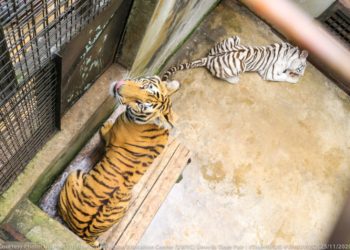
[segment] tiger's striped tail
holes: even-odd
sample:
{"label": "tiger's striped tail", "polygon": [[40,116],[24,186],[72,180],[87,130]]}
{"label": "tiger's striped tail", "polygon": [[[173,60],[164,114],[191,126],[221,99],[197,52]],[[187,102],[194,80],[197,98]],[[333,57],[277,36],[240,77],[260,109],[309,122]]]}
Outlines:
{"label": "tiger's striped tail", "polygon": [[168,80],[170,76],[174,74],[175,72],[189,69],[206,66],[208,59],[209,58],[205,57],[191,62],[178,65],[170,68],[164,73],[162,77],[162,81],[164,81]]}

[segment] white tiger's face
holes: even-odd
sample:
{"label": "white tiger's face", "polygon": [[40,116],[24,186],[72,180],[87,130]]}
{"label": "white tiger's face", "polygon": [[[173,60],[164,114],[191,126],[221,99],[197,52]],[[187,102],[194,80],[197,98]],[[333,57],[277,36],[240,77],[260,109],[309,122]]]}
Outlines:
{"label": "white tiger's face", "polygon": [[287,74],[290,81],[296,81],[300,78],[299,77],[303,75],[306,67],[306,59],[308,55],[308,52],[305,50],[303,50],[300,55],[299,57],[294,59],[289,66],[285,71]]}

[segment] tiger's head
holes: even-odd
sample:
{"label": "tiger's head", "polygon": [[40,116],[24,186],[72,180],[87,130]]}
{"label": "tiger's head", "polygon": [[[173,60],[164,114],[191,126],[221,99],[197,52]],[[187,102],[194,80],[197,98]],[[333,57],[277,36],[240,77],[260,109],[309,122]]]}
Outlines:
{"label": "tiger's head", "polygon": [[305,50],[303,50],[299,55],[299,51],[300,50],[296,49],[297,54],[296,52],[294,55],[291,59],[290,63],[285,71],[287,73],[288,77],[287,81],[290,82],[294,83],[298,81],[299,79],[304,73],[306,66],[307,62],[306,59],[308,55],[308,52]]}
{"label": "tiger's head", "polygon": [[173,114],[171,105],[170,96],[178,90],[180,86],[179,81],[163,81],[157,76],[152,76],[148,77],[142,77],[134,79],[121,80],[114,83],[112,83],[112,93],[119,103],[126,105],[127,116],[131,118],[135,122],[141,124],[155,124],[166,129],[169,129],[173,127]]}

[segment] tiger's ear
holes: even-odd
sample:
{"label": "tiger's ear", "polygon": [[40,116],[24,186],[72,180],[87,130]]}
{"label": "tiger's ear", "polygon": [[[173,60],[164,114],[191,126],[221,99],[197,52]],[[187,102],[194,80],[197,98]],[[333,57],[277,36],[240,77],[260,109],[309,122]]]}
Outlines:
{"label": "tiger's ear", "polygon": [[308,51],[304,50],[303,50],[300,55],[300,58],[305,59],[306,59],[308,55]]}
{"label": "tiger's ear", "polygon": [[180,83],[178,81],[174,80],[172,81],[165,81],[164,83],[168,91],[168,95],[171,95],[177,91],[180,87]]}

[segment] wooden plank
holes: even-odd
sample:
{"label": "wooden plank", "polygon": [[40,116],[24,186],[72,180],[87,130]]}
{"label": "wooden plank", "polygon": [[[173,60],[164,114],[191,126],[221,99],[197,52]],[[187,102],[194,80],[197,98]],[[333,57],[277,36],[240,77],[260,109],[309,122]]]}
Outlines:
{"label": "wooden plank", "polygon": [[139,241],[169,192],[190,159],[190,151],[182,145],[174,138],[170,138],[169,143],[162,153],[149,168],[138,184],[136,184],[133,190],[133,196],[128,211],[120,223],[113,227],[103,235],[99,239],[101,243],[105,245],[107,249],[112,249],[117,247],[136,246]]}
{"label": "wooden plank", "polygon": [[167,163],[165,168],[162,174],[157,181],[152,187],[152,188],[138,210],[133,219],[128,226],[115,246],[135,246],[139,242],[147,228],[151,222],[159,208],[166,198],[168,194],[178,178],[184,168],[187,164],[190,158],[190,152],[183,146],[179,145],[174,153]]}
{"label": "wooden plank", "polygon": [[25,249],[40,250],[44,250],[46,249],[42,246],[36,243],[30,242],[23,234],[19,232],[9,223],[6,223],[1,226],[2,232],[3,230],[2,234],[5,233],[7,237],[6,236],[7,239],[5,240],[1,238],[0,239],[0,249]]}
{"label": "wooden plank", "polygon": [[0,227],[6,232],[15,240],[19,242],[24,242],[28,241],[25,236],[20,233],[14,228],[9,224],[7,223],[4,224]]}

